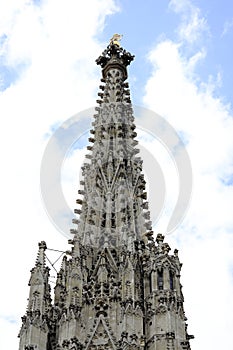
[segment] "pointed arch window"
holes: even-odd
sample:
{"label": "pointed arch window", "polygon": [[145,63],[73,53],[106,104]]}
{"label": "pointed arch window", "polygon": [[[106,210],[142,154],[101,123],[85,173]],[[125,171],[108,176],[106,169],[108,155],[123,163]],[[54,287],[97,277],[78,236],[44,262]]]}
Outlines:
{"label": "pointed arch window", "polygon": [[153,275],[152,277],[152,273],[151,271],[149,278],[149,286],[150,294],[152,291],[152,281]]}
{"label": "pointed arch window", "polygon": [[174,288],[174,275],[172,271],[170,269],[169,274],[170,288],[172,291]]}
{"label": "pointed arch window", "polygon": [[163,269],[161,269],[157,271],[157,275],[158,289],[161,290],[163,289],[163,283],[164,285],[163,276]]}

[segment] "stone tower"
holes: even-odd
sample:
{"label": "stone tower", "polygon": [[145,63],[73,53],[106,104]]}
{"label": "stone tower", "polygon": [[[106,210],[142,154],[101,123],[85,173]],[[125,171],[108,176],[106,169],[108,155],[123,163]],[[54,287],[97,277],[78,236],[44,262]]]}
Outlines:
{"label": "stone tower", "polygon": [[189,339],[194,337],[187,334],[187,327],[183,304],[182,287],[180,283],[181,264],[176,249],[171,255],[169,245],[164,242],[164,236],[159,233],[154,241],[148,208],[147,195],[145,191],[145,181],[142,172],[142,160],[136,155],[138,153],[134,120],[127,77],[127,67],[133,59],[132,55],[121,47],[115,36],[108,47],[96,61],[102,68],[102,76],[98,103],[89,140],[92,146],[88,146],[87,162],[82,166],[83,178],[77,201],[79,208],[74,210],[78,217],[73,220],[76,228],[71,230],[74,238],[68,241],[71,245],[71,253],[64,256],[55,286],[53,303],[50,295],[49,270],[45,265],[45,256],[46,246],[45,242],[39,243],[39,251],[35,266],[31,271],[29,300],[26,315],[22,317],[22,325],[19,336],[20,340],[19,350],[134,350],[173,350],[190,349]]}

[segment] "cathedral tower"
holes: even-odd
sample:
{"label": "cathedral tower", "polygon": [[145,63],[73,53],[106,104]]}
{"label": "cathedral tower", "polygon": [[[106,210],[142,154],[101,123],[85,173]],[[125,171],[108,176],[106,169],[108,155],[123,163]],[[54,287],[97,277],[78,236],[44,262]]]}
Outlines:
{"label": "cathedral tower", "polygon": [[80,197],[76,201],[79,207],[74,211],[77,216],[73,221],[76,227],[72,229],[73,239],[69,241],[71,248],[70,254],[64,256],[54,291],[54,302],[50,301],[49,270],[45,265],[46,242],[39,243],[39,251],[35,266],[31,271],[29,301],[26,314],[22,319],[19,350],[135,350],[175,350],[190,349],[186,320],[183,305],[182,287],[180,283],[181,264],[176,249],[171,255],[169,245],[164,242],[164,236],[159,233],[154,241],[149,212],[144,177],[142,173],[142,161],[138,154],[134,120],[127,77],[127,67],[134,57],[120,46],[117,35],[115,35],[107,48],[95,62],[103,68],[98,103],[89,140],[92,145],[88,146],[87,160],[82,168],[83,178],[79,192]]}

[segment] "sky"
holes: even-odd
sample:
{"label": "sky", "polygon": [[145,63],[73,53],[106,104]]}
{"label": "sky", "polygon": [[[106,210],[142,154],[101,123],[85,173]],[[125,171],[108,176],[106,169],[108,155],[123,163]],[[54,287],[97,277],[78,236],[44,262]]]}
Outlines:
{"label": "sky", "polygon": [[[1,219],[1,252],[0,256],[1,276],[0,307],[0,349],[18,349],[17,335],[27,306],[29,271],[34,265],[39,241],[45,240],[49,248],[68,250],[67,238],[59,232],[47,215],[42,199],[40,188],[40,168],[43,155],[49,139],[61,124],[81,111],[95,106],[101,73],[94,61],[105,48],[114,32],[123,34],[122,46],[136,56],[128,70],[132,104],[153,110],[164,118],[177,132],[184,142],[192,164],[193,178],[192,199],[184,220],[176,230],[165,238],[171,247],[179,249],[179,255],[183,264],[181,277],[185,301],[184,305],[189,326],[188,331],[196,336],[192,343],[192,350],[205,349],[233,349],[232,329],[233,323],[233,257],[232,253],[233,241],[233,111],[232,107],[233,55],[233,3],[229,0],[173,0],[169,1],[91,0],[82,1],[68,0],[33,1],[27,0],[0,0],[0,51],[1,179],[0,183]],[[65,159],[62,170],[62,186],[67,202],[74,209],[77,196],[79,171],[85,151],[82,147],[86,144],[83,137]],[[148,148],[159,161],[168,185],[166,216],[170,216],[172,209],[169,200],[173,203],[177,185],[176,175],[168,159],[159,159],[157,143],[139,132],[140,142]],[[154,228],[154,232],[163,232],[163,223],[158,221]]]}

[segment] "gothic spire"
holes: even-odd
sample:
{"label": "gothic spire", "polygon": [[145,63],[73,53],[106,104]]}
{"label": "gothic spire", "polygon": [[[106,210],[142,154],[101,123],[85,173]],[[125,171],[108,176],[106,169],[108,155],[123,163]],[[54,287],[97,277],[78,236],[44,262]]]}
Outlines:
{"label": "gothic spire", "polygon": [[142,161],[138,154],[134,119],[127,77],[127,67],[133,59],[132,55],[121,47],[119,42],[120,36],[115,34],[106,49],[96,61],[103,68],[98,103],[89,140],[92,145],[87,147],[89,152],[86,156],[86,161],[82,167],[83,179],[80,183],[81,188],[78,192],[80,196],[76,202],[80,207],[74,211],[79,216],[72,221],[77,226],[70,231],[74,236],[69,242],[73,247],[64,257],[56,281],[54,302],[51,306],[48,279],[48,269],[45,265],[46,243],[41,241],[35,266],[31,271],[29,304],[20,334],[20,350],[96,350],[100,349],[131,350],[190,350],[189,340],[193,337],[187,334],[186,318],[183,306],[184,301],[180,279],[181,264],[176,250],[171,255],[169,245],[165,242],[163,234],[158,234],[154,242],[145,189],[145,181],[142,171]]}
{"label": "gothic spire", "polygon": [[132,105],[131,103],[129,85],[125,81],[127,77],[127,67],[135,57],[121,47],[115,35],[106,49],[96,61],[102,68],[102,85],[100,85],[99,99],[96,101],[99,105],[96,109],[95,119],[89,140],[93,145],[86,148],[91,152],[85,156],[89,160],[82,166],[83,174],[82,189],[78,191],[83,197],[77,199],[77,204],[81,204],[81,209],[74,211],[80,214],[77,231],[73,231],[84,245],[107,246],[127,245],[129,250],[133,249],[132,242],[143,235],[147,230],[151,230],[151,223],[149,219],[149,213],[144,209],[146,196],[144,177],[142,173],[142,160],[135,155],[140,151],[135,147],[138,143],[135,139],[136,136]]}

